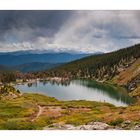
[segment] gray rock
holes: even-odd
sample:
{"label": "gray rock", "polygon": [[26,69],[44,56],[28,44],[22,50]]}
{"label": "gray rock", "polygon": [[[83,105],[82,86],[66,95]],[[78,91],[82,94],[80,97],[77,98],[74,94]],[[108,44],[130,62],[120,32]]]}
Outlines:
{"label": "gray rock", "polygon": [[110,129],[109,125],[105,123],[99,122],[91,122],[86,125],[75,126],[70,124],[58,125],[60,124],[53,124],[53,127],[50,128],[46,126],[45,128],[44,126],[44,130],[105,130]]}
{"label": "gray rock", "polygon": [[132,130],[140,130],[140,125],[136,125]]}
{"label": "gray rock", "polygon": [[128,127],[131,123],[131,121],[129,120],[125,121],[124,121],[121,126],[123,128],[124,128]]}
{"label": "gray rock", "polygon": [[131,124],[131,122],[132,121],[128,120],[122,123],[126,124]]}
{"label": "gray rock", "polygon": [[109,128],[109,125],[105,123],[99,122],[94,122],[93,127],[92,125],[94,131],[95,130],[105,130]]}
{"label": "gray rock", "polygon": [[99,122],[91,122],[86,125],[82,125],[80,129],[83,130],[104,130],[109,129],[109,125],[105,123]]}
{"label": "gray rock", "polygon": [[116,125],[115,130],[123,130],[123,129],[117,126]]}
{"label": "gray rock", "polygon": [[82,125],[78,128],[81,130],[92,130],[92,128],[93,130],[92,125]]}
{"label": "gray rock", "polygon": [[76,128],[76,127],[70,124],[64,124],[66,125],[62,125],[61,128],[65,130],[75,130]]}

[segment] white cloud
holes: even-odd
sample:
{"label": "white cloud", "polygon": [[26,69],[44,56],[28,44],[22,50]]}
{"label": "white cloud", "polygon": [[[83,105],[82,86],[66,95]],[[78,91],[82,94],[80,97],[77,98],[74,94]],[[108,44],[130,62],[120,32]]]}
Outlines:
{"label": "white cloud", "polygon": [[63,47],[67,48],[68,47],[72,48],[76,51],[80,51],[78,50],[89,52],[101,51],[106,52],[115,50],[124,47],[126,47],[135,43],[139,43],[140,39],[137,40],[132,36],[140,38],[140,24],[139,20],[140,14],[136,11],[77,11],[61,28],[58,33],[55,34],[54,40],[55,44],[63,44]]}
{"label": "white cloud", "polygon": [[0,43],[0,51],[2,52],[6,52],[6,51],[10,52],[17,51],[33,50],[34,50],[34,48],[32,44],[28,42],[23,42],[21,43]]}
{"label": "white cloud", "polygon": [[[13,42],[12,43],[2,42],[0,44],[0,51],[7,51],[30,50],[42,50],[64,51],[90,52],[95,52],[100,51],[107,52],[115,50],[132,45],[136,43],[140,43],[140,11],[73,11],[73,13],[69,19],[65,21],[65,22],[61,27],[54,35],[50,37],[45,33],[49,29],[42,29],[38,28],[34,29],[28,27],[19,29],[14,28],[5,34],[5,37],[9,42],[10,38]],[[41,32],[44,32],[45,35],[40,35]],[[19,41],[14,43],[14,39]]]}

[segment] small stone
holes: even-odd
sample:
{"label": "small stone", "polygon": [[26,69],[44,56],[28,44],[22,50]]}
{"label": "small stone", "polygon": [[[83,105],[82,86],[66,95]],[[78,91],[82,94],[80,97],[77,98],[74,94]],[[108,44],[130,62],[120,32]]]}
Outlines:
{"label": "small stone", "polygon": [[80,130],[92,130],[92,125],[82,125],[80,128]]}
{"label": "small stone", "polygon": [[121,128],[117,126],[116,125],[115,130],[122,130],[122,128]]}
{"label": "small stone", "polygon": [[132,121],[128,120],[123,123],[127,124],[130,124],[131,122]]}
{"label": "small stone", "polygon": [[137,125],[132,129],[135,130],[140,130],[140,126],[138,125]]}
{"label": "small stone", "polygon": [[61,128],[65,130],[75,130],[76,128],[76,127],[70,124],[65,124],[64,126],[63,124]]}

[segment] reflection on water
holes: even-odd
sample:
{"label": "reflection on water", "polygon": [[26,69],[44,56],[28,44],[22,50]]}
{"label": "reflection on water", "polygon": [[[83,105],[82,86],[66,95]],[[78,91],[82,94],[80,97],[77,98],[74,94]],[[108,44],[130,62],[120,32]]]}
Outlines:
{"label": "reflection on water", "polygon": [[70,84],[70,80],[58,82],[54,81],[47,81],[43,80],[45,81],[39,81],[43,83],[43,85],[47,85],[45,84],[51,83],[53,85],[58,85],[65,86],[69,86]]}
{"label": "reflection on water", "polygon": [[71,81],[64,81],[60,83],[61,82],[49,81],[42,81],[34,83],[27,84],[14,86],[22,92],[29,93],[38,93],[50,96],[62,100],[83,100],[96,101],[107,102],[113,104],[117,106],[127,106],[127,105],[132,103],[133,101],[131,97],[129,97],[127,93],[123,90],[119,90],[116,88],[112,86],[105,84],[104,84],[89,80],[75,80]]}

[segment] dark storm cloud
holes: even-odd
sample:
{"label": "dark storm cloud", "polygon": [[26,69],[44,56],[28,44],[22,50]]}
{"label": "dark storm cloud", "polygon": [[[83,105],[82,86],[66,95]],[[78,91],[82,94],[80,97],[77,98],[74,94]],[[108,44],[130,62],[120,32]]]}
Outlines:
{"label": "dark storm cloud", "polygon": [[32,28],[37,27],[43,28],[47,28],[58,29],[72,13],[72,11],[0,11],[0,28],[4,30],[5,30],[9,29],[13,27],[18,28],[25,26],[28,26]]}
{"label": "dark storm cloud", "polygon": [[59,30],[59,29],[67,19],[68,19],[70,15],[71,17],[72,11],[35,11],[0,11],[0,37],[2,40],[5,34],[5,33],[9,33],[13,31],[13,29],[16,30],[24,29],[28,28],[34,30],[35,29],[39,30],[32,35],[34,36],[43,36],[48,35],[46,36],[51,36]]}
{"label": "dark storm cloud", "polygon": [[140,42],[140,11],[0,11],[0,51],[8,51],[31,50],[37,50],[41,51],[46,50],[50,51],[50,50],[59,52],[60,51],[93,52],[100,51],[107,52],[115,50],[135,44]]}

